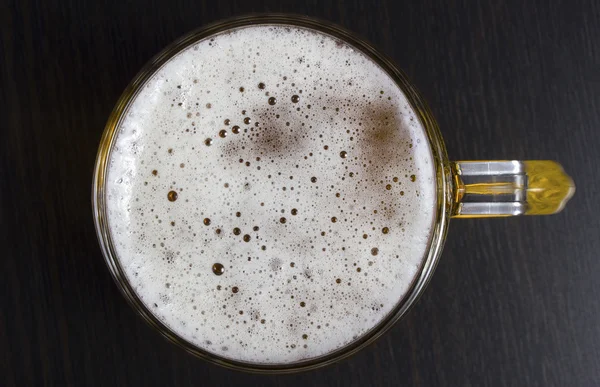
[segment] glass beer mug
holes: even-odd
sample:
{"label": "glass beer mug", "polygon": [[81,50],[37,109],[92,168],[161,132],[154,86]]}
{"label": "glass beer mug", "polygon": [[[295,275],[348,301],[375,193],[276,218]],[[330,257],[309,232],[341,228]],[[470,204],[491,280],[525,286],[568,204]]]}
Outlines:
{"label": "glass beer mug", "polygon": [[[432,276],[440,257],[450,218],[478,218],[552,214],[561,210],[575,191],[573,182],[555,161],[449,161],[441,134],[434,117],[414,86],[394,64],[365,41],[334,25],[304,17],[284,15],[254,15],[223,21],[191,33],[170,45],[148,64],[126,89],[110,117],[102,138],[95,167],[92,196],[95,224],[101,247],[108,266],[119,288],[136,311],[152,326],[168,339],[193,354],[214,363],[231,368],[254,372],[283,373],[317,368],[345,358],[371,343],[394,325],[414,305]],[[278,25],[299,27],[334,37],[364,54],[384,70],[406,97],[425,131],[427,140],[435,165],[435,205],[434,222],[426,254],[408,291],[385,318],[354,340],[322,356],[286,363],[252,363],[224,357],[207,351],[185,339],[157,317],[141,299],[132,286],[117,255],[107,217],[107,171],[111,153],[114,149],[119,124],[130,105],[148,80],[170,59],[191,45],[228,30],[252,25]]]}

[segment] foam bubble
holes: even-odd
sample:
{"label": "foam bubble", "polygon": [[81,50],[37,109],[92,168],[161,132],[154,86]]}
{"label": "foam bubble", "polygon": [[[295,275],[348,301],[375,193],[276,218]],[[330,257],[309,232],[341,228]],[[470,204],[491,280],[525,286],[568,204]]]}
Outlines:
{"label": "foam bubble", "polygon": [[324,355],[353,341],[381,321],[406,293],[426,253],[435,209],[435,186],[433,161],[424,131],[406,99],[388,75],[360,51],[326,35],[297,27],[260,25],[241,28],[200,41],[171,59],[144,85],[123,118],[110,159],[107,186],[108,221],[116,251],[130,283],[149,310],[182,337],[209,352],[226,358],[255,363],[288,363]]}

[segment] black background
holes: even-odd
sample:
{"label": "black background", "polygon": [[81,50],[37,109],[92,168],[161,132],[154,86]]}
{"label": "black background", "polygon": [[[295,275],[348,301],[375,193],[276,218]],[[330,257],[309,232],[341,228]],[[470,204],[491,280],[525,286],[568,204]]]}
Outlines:
{"label": "black background", "polygon": [[[0,1],[0,81],[2,258],[1,263],[0,372],[3,385],[198,385],[469,386],[591,386],[600,384],[600,223],[597,215],[600,211],[600,9],[598,2],[585,4],[575,1],[425,0],[410,2],[306,1],[284,6],[277,1],[61,1]],[[322,18],[339,24],[371,41],[404,69],[424,95],[438,119],[451,159],[558,159],[573,177],[579,189],[565,211],[556,216],[452,221],[443,257],[430,285],[415,308],[382,339],[348,360],[321,370],[286,376],[259,376],[230,371],[196,359],[167,342],[135,315],[115,286],[104,263],[93,228],[90,194],[93,165],[103,126],[120,93],[146,61],[177,37],[208,22],[252,11],[293,12]]]}

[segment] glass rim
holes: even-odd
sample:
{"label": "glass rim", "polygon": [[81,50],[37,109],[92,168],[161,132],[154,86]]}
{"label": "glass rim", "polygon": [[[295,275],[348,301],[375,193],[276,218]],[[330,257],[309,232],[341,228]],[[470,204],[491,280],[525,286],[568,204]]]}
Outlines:
{"label": "glass rim", "polygon": [[[131,306],[152,327],[173,343],[190,353],[209,362],[231,369],[257,373],[288,373],[309,370],[325,366],[350,356],[372,343],[387,331],[406,314],[422,293],[429,281],[438,262],[447,232],[451,199],[450,187],[451,183],[449,164],[444,143],[435,120],[424,100],[403,72],[394,65],[392,61],[363,39],[335,24],[306,16],[290,14],[250,14],[216,22],[190,32],[175,41],[162,50],[143,67],[126,88],[112,111],[103,133],[96,158],[92,187],[92,205],[95,228],[103,255],[110,272],[119,289]],[[122,117],[145,83],[171,58],[189,46],[213,35],[234,28],[260,24],[269,25],[288,25],[315,30],[341,40],[363,53],[378,64],[395,82],[402,91],[424,127],[434,161],[436,181],[436,204],[433,227],[429,239],[427,252],[408,290],[384,319],[358,338],[334,351],[321,356],[291,363],[252,363],[239,361],[220,356],[202,349],[177,334],[150,311],[139,297],[129,282],[116,253],[108,225],[106,209],[106,179],[108,162]]]}

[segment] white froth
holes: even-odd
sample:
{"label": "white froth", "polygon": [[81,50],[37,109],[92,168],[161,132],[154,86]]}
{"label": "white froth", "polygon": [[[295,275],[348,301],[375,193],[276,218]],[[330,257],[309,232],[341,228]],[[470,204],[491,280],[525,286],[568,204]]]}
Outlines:
{"label": "white froth", "polygon": [[[129,281],[149,310],[182,337],[207,351],[231,359],[256,363],[288,363],[323,355],[341,347],[366,333],[390,312],[407,291],[427,251],[435,209],[435,186],[433,161],[424,130],[402,93],[383,70],[359,51],[324,34],[294,27],[261,26],[245,27],[199,42],[171,59],[144,86],[123,119],[110,160],[107,185],[108,220],[117,253]],[[225,266],[220,277],[212,272],[215,262]],[[175,201],[167,200],[170,190],[178,193]],[[232,133],[233,126],[240,126],[239,134]],[[218,135],[222,129],[228,132],[224,139]],[[269,97],[276,97],[275,105],[269,105]],[[212,139],[212,146],[204,145],[207,138]]]}

